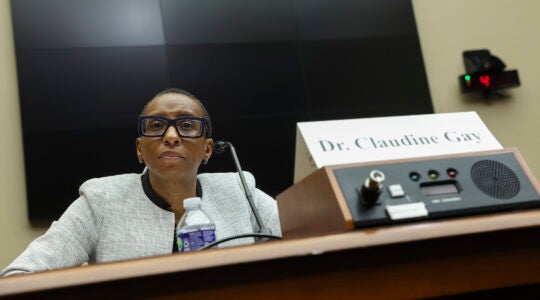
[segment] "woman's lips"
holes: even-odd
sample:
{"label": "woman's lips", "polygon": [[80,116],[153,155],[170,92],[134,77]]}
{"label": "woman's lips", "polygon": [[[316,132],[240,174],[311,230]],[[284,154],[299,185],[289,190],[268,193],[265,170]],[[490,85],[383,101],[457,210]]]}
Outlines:
{"label": "woman's lips", "polygon": [[159,158],[168,159],[179,159],[184,157],[180,154],[181,153],[170,151],[169,151],[162,153],[159,157]]}

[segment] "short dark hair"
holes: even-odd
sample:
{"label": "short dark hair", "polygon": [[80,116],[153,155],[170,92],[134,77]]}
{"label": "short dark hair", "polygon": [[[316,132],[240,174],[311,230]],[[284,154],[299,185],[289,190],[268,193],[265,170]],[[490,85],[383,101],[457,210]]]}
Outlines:
{"label": "short dark hair", "polygon": [[206,108],[202,102],[192,94],[182,89],[176,88],[166,88],[158,93],[149,101],[144,106],[141,115],[145,115],[149,104],[155,99],[163,95],[170,94],[178,94],[186,96],[193,100],[199,105],[203,112],[203,117],[207,120],[207,125],[206,138],[211,138],[213,133],[211,119],[209,114]]}

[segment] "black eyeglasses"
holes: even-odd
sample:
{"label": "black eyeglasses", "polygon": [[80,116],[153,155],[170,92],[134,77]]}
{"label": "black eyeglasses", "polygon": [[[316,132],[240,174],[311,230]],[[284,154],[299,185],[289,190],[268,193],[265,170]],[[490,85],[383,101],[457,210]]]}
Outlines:
{"label": "black eyeglasses", "polygon": [[138,129],[140,136],[151,137],[162,137],[170,126],[174,126],[179,136],[185,138],[198,138],[202,136],[207,125],[207,121],[205,118],[190,116],[185,116],[173,119],[159,116],[139,116]]}

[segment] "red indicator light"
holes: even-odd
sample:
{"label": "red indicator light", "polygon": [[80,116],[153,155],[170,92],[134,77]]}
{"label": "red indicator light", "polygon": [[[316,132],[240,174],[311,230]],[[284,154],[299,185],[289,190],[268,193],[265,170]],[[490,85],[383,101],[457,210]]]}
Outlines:
{"label": "red indicator light", "polygon": [[490,87],[491,83],[490,82],[490,76],[488,75],[481,75],[480,77],[479,75],[479,80],[481,84],[483,84],[486,88]]}
{"label": "red indicator light", "polygon": [[499,89],[503,89],[520,86],[518,74],[516,70],[511,71],[497,72],[492,73],[472,74],[465,74],[458,77],[463,92],[471,92],[480,91],[485,93],[489,93],[495,91]]}
{"label": "red indicator light", "polygon": [[458,171],[452,168],[448,168],[450,169],[447,169],[447,174],[450,178],[454,178],[456,177],[458,172],[456,172]]}

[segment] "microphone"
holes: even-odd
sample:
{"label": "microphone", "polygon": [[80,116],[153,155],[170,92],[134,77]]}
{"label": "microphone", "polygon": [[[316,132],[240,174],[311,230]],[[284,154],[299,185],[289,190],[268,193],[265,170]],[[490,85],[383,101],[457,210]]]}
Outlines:
{"label": "microphone", "polygon": [[[222,141],[217,141],[214,145],[214,150],[217,154],[221,154],[224,153],[229,146],[230,145],[226,142]],[[232,143],[231,146],[232,148]]]}
{"label": "microphone", "polygon": [[262,221],[258,211],[253,201],[252,196],[250,192],[244,177],[243,172],[238,159],[234,146],[229,142],[221,141],[217,141],[214,145],[214,149],[215,153],[220,154],[224,153],[229,148],[234,162],[242,184],[244,192],[249,204],[252,211],[255,217],[259,230],[256,232],[237,235],[232,236],[221,239],[208,244],[198,249],[197,251],[205,250],[211,248],[220,244],[231,240],[249,237],[259,238],[259,241],[265,241],[268,239],[273,239],[280,240],[283,238],[280,236],[272,235],[271,230],[265,227]]}
{"label": "microphone", "polygon": [[246,197],[249,203],[251,209],[255,217],[259,229],[257,233],[263,236],[268,237],[282,238],[281,237],[273,236],[270,229],[265,227],[262,221],[258,211],[253,201],[253,199],[248,187],[234,147],[230,142],[222,141],[217,141],[214,146],[214,151],[218,154],[224,153],[227,149],[230,149],[231,154],[241,181],[244,191]]}

